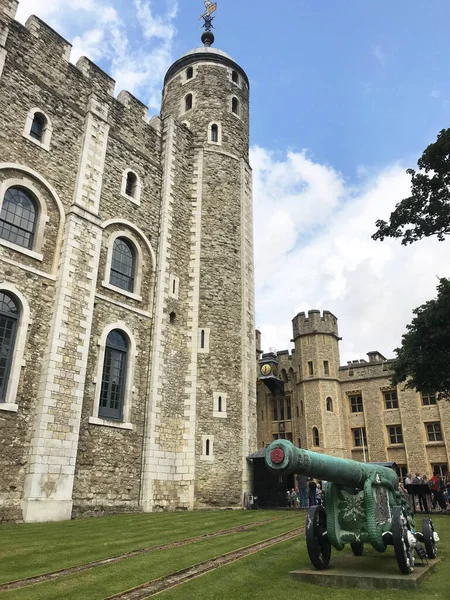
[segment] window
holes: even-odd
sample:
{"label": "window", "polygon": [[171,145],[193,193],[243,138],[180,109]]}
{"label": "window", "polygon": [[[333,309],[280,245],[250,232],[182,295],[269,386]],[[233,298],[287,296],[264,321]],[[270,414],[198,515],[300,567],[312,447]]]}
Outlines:
{"label": "window", "polygon": [[6,402],[6,394],[11,367],[14,350],[15,340],[19,316],[19,308],[17,303],[12,296],[4,292],[0,292],[0,402]]}
{"label": "window", "polygon": [[353,413],[363,412],[362,396],[358,395],[351,395],[353,396],[349,396],[350,401],[351,411]]}
{"label": "window", "polygon": [[427,423],[426,426],[427,433],[428,439],[429,442],[433,442],[442,441],[442,434],[441,427],[439,422],[434,422],[436,423]]}
{"label": "window", "polygon": [[232,81],[235,83],[239,83],[239,77],[238,73],[234,70],[232,72]]}
{"label": "window", "polygon": [[292,432],[287,432],[286,434],[286,438],[284,438],[292,442],[293,441],[293,437]]}
{"label": "window", "polygon": [[440,477],[445,477],[448,471],[448,465],[446,464],[433,464],[431,465],[432,469],[432,473],[435,474],[435,473]]}
{"label": "window", "polygon": [[320,446],[320,441],[318,429],[315,426],[312,431],[313,435],[313,445],[317,447]]}
{"label": "window", "polygon": [[53,130],[50,118],[39,108],[33,108],[28,112],[25,123],[23,133],[24,137],[43,149],[49,151],[50,147],[50,142]]}
{"label": "window", "polygon": [[36,112],[33,119],[30,130],[30,136],[40,142],[42,142],[47,124],[47,119],[42,113]]}
{"label": "window", "polygon": [[273,440],[278,440],[279,438],[278,434],[273,434]]}
{"label": "window", "polygon": [[298,447],[301,448],[302,447],[301,442],[301,438],[298,438]]}
{"label": "window", "polygon": [[202,329],[200,335],[200,345],[201,349],[204,349],[205,347],[205,330]]}
{"label": "window", "polygon": [[261,419],[263,422],[264,418],[264,410],[261,410]]}
{"label": "window", "polygon": [[308,372],[309,376],[313,376],[314,374],[314,370],[313,363],[312,361],[308,361]]}
{"label": "window", "polygon": [[385,404],[385,408],[386,410],[398,408],[398,399],[396,390],[391,390],[389,391],[384,391],[383,394]]}
{"label": "window", "polygon": [[437,405],[436,394],[433,394],[427,393],[429,394],[421,394],[422,400],[422,406]]}
{"label": "window", "polygon": [[187,94],[185,98],[185,111],[192,109],[193,103],[193,98],[192,94]]}
{"label": "window", "polygon": [[291,399],[290,395],[285,397],[277,397],[273,398],[273,421],[277,421],[292,420],[292,412]]}
{"label": "window", "polygon": [[127,175],[126,185],[126,189],[125,190],[127,195],[133,198],[137,197],[136,196],[137,184],[137,176],[131,171],[129,171]]}
{"label": "window", "polygon": [[201,459],[207,461],[214,461],[214,450],[213,452],[214,436],[212,435],[202,435],[202,454]]}
{"label": "window", "polygon": [[302,399],[300,404],[301,412],[302,417],[304,414],[304,403]]}
{"label": "window", "polygon": [[210,440],[208,439],[206,439],[205,446],[205,455],[208,456],[210,455]]}
{"label": "window", "polygon": [[212,124],[211,127],[211,142],[213,142],[218,143],[219,139],[218,126],[217,124]]}
{"label": "window", "polygon": [[326,402],[326,410],[330,412],[333,412],[333,402],[331,397],[327,397]]}
{"label": "window", "polygon": [[98,416],[119,421],[123,419],[123,411],[127,365],[128,342],[126,337],[120,330],[116,329],[111,331],[107,337],[104,360],[101,386],[99,412]]}
{"label": "window", "polygon": [[232,101],[232,111],[234,114],[239,115],[239,102],[237,98],[233,96]]}
{"label": "window", "polygon": [[202,354],[206,354],[209,353],[210,335],[210,328],[198,328],[197,347],[197,351]]}
{"label": "window", "polygon": [[388,427],[388,431],[390,444],[403,444],[402,426],[398,425],[396,426],[392,426]]}
{"label": "window", "polygon": [[176,322],[176,314],[173,310],[169,315],[169,320],[170,324],[175,324]]}
{"label": "window", "polygon": [[110,276],[110,284],[129,292],[134,292],[134,287],[136,255],[133,245],[126,239],[122,237],[118,237],[114,242],[111,265]]}
{"label": "window", "polygon": [[29,249],[33,248],[34,236],[37,219],[37,211],[36,202],[29,192],[22,188],[18,187],[11,187],[6,191],[3,202],[0,217],[0,238],[22,247]]}
{"label": "window", "polygon": [[285,401],[286,403],[286,414],[287,420],[291,420],[292,419],[291,406],[291,399],[290,397],[286,397]]}
{"label": "window", "polygon": [[192,79],[193,77],[193,67],[189,67],[186,71],[186,79]]}
{"label": "window", "polygon": [[296,406],[296,415],[298,419],[300,415],[299,410],[299,406]]}
{"label": "window", "polygon": [[329,361],[323,361],[324,371],[324,375],[327,376],[329,375]]}
{"label": "window", "polygon": [[354,446],[357,447],[367,447],[367,443],[366,432],[365,428],[358,428],[352,430],[353,436]]}

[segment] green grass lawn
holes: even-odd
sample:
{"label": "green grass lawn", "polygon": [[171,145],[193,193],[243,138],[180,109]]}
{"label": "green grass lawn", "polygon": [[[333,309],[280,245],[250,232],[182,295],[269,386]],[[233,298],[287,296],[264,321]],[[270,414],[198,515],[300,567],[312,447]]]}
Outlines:
{"label": "green grass lawn", "polygon": [[287,512],[273,511],[206,511],[186,513],[160,513],[104,517],[43,524],[26,524],[0,527],[0,583],[10,581],[61,569],[124,553],[133,550],[159,545],[258,521],[289,516]]}
{"label": "green grass lawn", "polygon": [[[62,598],[66,600],[100,600],[106,596],[116,593],[233,550],[285,532],[304,524],[304,513],[278,513],[274,516],[287,516],[288,518],[265,524],[246,531],[198,542],[192,545],[135,556],[110,565],[101,566],[84,572],[66,576],[57,580],[7,592],[0,593],[0,598],[7,600],[58,600]],[[247,519],[256,520],[273,517],[274,513],[250,511],[246,513],[227,513],[226,527],[238,525]],[[223,513],[192,513],[182,516],[197,523],[197,529],[194,533],[201,533],[209,520],[215,521],[215,516]],[[151,515],[146,518],[162,521],[162,515]],[[174,525],[164,519],[166,529],[170,530]],[[219,519],[222,530],[224,526],[223,518]],[[79,543],[84,542],[77,536]],[[172,513],[172,517],[178,517]]]}
{"label": "green grass lawn", "polygon": [[[450,517],[433,517],[433,521],[441,539],[438,548],[442,560],[433,574],[414,591],[386,590],[371,591],[361,590],[329,589],[291,580],[289,576],[289,571],[311,567],[307,553],[304,536],[283,543],[231,564],[218,569],[159,595],[160,600],[272,600],[280,598],[300,598],[304,600],[323,600],[330,597],[335,600],[417,600],[438,598],[445,600],[450,599],[450,578],[449,567],[450,545]],[[395,562],[393,549],[389,547],[387,551]],[[333,550],[331,560],[339,553]],[[369,548],[366,552],[375,552]]]}

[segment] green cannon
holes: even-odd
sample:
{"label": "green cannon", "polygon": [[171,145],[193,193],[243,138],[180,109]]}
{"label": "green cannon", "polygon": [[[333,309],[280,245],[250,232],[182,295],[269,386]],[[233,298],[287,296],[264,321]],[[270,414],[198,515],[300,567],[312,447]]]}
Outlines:
{"label": "green cannon", "polygon": [[436,544],[439,538],[433,527],[431,519],[423,519],[422,532],[416,531],[413,511],[403,495],[395,471],[385,466],[345,459],[297,448],[288,440],[276,440],[269,445],[266,451],[266,464],[270,471],[278,475],[299,474],[325,481],[325,506],[311,506],[308,512],[306,526],[306,539],[308,554],[315,569],[326,569],[329,564],[332,546],[340,552],[348,542],[356,556],[362,556],[365,543],[369,543],[377,552],[384,552],[389,545],[393,545],[398,565],[402,573],[408,574],[414,569],[414,551],[425,554],[420,542],[424,542],[427,558],[436,558]]}

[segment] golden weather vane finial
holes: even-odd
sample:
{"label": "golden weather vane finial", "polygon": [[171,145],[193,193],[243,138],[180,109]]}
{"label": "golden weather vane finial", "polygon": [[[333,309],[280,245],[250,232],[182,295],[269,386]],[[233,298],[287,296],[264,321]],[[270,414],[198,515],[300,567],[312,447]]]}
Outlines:
{"label": "golden weather vane finial", "polygon": [[217,2],[213,2],[210,0],[205,0],[204,5],[205,3],[205,11],[200,17],[200,19],[204,19],[204,23],[201,27],[205,29],[205,31],[210,31],[213,27],[212,22],[214,18],[213,14],[217,9]]}

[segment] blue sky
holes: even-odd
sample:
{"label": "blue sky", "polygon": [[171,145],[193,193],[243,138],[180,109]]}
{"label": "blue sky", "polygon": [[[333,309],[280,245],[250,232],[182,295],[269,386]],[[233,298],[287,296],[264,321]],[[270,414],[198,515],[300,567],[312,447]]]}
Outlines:
{"label": "blue sky", "polygon": [[[376,218],[387,218],[396,203],[409,193],[409,178],[404,174],[441,129],[447,127],[450,108],[450,35],[450,4],[444,0],[344,0],[338,1],[297,0],[291,2],[219,0],[215,24],[216,46],[228,52],[247,72],[251,82],[251,160],[254,171],[255,237],[257,325],[261,328],[265,347],[288,348],[291,335],[291,319],[299,311],[314,308],[332,310],[340,320],[342,362],[363,357],[365,352],[376,349],[390,357],[412,315],[411,310],[434,295],[438,276],[448,275],[448,243],[426,240],[404,249],[398,241],[374,242],[370,239]],[[46,0],[21,0],[18,17],[23,22],[33,11],[73,42],[72,61],[84,53],[118,79],[116,94],[125,87],[149,105],[151,115],[158,112],[163,75],[172,61],[200,43],[199,16],[203,9],[202,0]]]}

